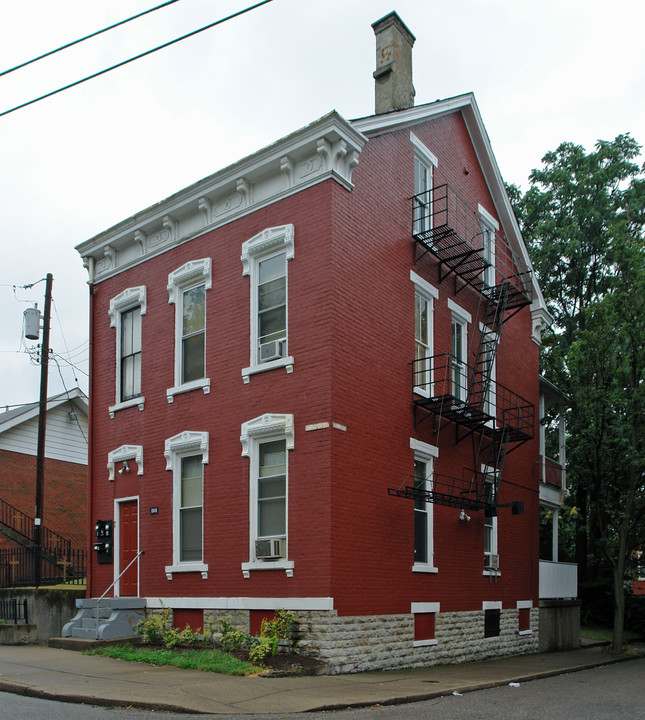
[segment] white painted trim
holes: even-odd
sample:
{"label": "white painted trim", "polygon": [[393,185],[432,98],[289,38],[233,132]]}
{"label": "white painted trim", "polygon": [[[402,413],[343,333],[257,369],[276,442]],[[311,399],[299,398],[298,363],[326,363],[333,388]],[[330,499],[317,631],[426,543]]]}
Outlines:
{"label": "white painted trim", "polygon": [[[165,567],[167,579],[172,580],[173,573],[184,572],[200,572],[204,580],[208,577],[208,564],[203,562],[204,552],[204,539],[205,513],[204,494],[205,480],[203,466],[209,463],[209,432],[185,431],[165,440],[164,454],[166,461],[166,470],[172,472],[172,563]],[[179,556],[180,549],[179,545],[180,535],[179,520],[181,472],[181,458],[190,455],[202,454],[202,561],[180,561]]]}
{"label": "white painted trim", "polygon": [[412,614],[421,613],[440,613],[440,602],[412,602],[410,611]]}
{"label": "white painted trim", "polygon": [[141,316],[145,315],[147,306],[146,297],[146,286],[139,286],[128,288],[110,300],[109,313],[111,327],[117,327],[118,318],[120,314],[135,307],[140,306],[141,310]]}
{"label": "white painted trim", "polygon": [[410,140],[415,147],[415,151],[420,155],[423,160],[435,167],[438,167],[439,162],[437,156],[429,150],[425,144],[410,130]]}
{"label": "white painted trim", "polygon": [[478,204],[478,211],[485,223],[487,224],[497,232],[499,232],[500,228],[499,222],[480,204]]}
{"label": "white painted trim", "polygon": [[467,311],[455,302],[450,298],[447,298],[447,304],[448,308],[462,321],[468,323],[472,323],[472,315]]}
{"label": "white painted trim", "polygon": [[137,475],[143,476],[143,446],[139,445],[122,445],[122,446],[108,453],[108,457],[107,466],[109,474],[109,480],[114,482],[115,476],[115,467],[116,463],[128,460],[134,460],[137,464]]}
{"label": "white painted trim", "polygon": [[94,269],[94,283],[100,282],[205,233],[327,180],[334,180],[348,191],[352,189],[352,174],[367,139],[335,110],[267,147],[153,205],[115,226],[77,246],[86,266]]}
{"label": "white painted trim", "polygon": [[[288,577],[293,577],[294,562],[288,560],[289,546],[289,469],[288,452],[294,449],[294,423],[292,414],[274,414],[267,413],[242,424],[240,437],[243,457],[249,457],[249,561],[241,563],[242,576],[249,580],[251,571],[264,570],[284,570]],[[274,560],[258,560],[255,556],[255,542],[257,538],[258,508],[259,444],[265,441],[284,440],[287,453],[285,473],[285,557]]]}
{"label": "white painted trim", "polygon": [[438,640],[436,639],[430,639],[428,640],[417,640],[413,641],[413,647],[420,647],[436,645],[438,644]]}
{"label": "white painted trim", "polygon": [[414,454],[427,461],[433,458],[439,457],[439,448],[423,441],[418,440],[414,438],[410,438],[410,447],[414,452]]}
{"label": "white painted trim", "polygon": [[527,600],[523,601],[517,601],[516,604],[517,609],[532,609],[533,607],[533,601],[531,600]]}
{"label": "white painted trim", "polygon": [[410,270],[410,279],[414,284],[416,289],[421,293],[425,295],[430,299],[439,299],[439,290],[412,270]]}
{"label": "white painted trim", "polygon": [[[188,262],[168,274],[167,290],[169,294],[169,304],[175,304],[174,345],[174,385],[166,390],[167,400],[172,404],[175,395],[202,388],[205,395],[210,391],[210,380],[206,374],[207,338],[207,312],[208,302],[205,293],[212,288],[212,258],[203,258]],[[205,306],[204,331],[204,377],[184,383],[181,382],[183,349],[182,342],[183,320],[183,293],[188,290],[204,284]]]}
{"label": "white painted trim", "polygon": [[241,610],[269,610],[284,609],[306,611],[334,611],[334,597],[282,597],[278,598],[264,597],[160,597],[156,596],[146,598],[146,607],[153,609],[160,609],[164,607],[188,609]]}
{"label": "white painted trim", "polygon": [[[249,341],[249,366],[242,369],[243,382],[248,384],[251,375],[285,366],[287,374],[293,372],[294,358],[288,355],[289,337],[289,262],[295,258],[295,229],[293,223],[267,228],[242,244],[241,262],[243,276],[250,276],[249,320],[250,324]],[[285,335],[284,339],[286,356],[267,362],[260,362],[258,357],[259,349],[258,295],[259,265],[263,260],[283,253],[285,257]]]}
{"label": "white painted trim", "polygon": [[502,610],[502,601],[482,601],[482,610]]}

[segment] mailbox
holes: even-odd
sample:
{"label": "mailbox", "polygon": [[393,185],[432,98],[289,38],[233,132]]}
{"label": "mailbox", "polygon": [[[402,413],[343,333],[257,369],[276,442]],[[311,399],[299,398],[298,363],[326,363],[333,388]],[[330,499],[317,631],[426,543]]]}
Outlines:
{"label": "mailbox", "polygon": [[99,564],[113,564],[113,520],[98,520],[95,525],[95,529],[96,541],[93,546],[94,550],[97,554],[97,560]]}

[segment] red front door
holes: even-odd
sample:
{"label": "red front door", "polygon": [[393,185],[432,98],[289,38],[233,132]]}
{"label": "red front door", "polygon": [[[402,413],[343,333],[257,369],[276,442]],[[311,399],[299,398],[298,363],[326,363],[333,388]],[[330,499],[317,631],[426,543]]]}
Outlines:
{"label": "red front door", "polygon": [[[123,571],[136,556],[138,549],[138,500],[119,503],[119,573]],[[119,596],[138,596],[138,561],[135,561],[121,577],[119,581]]]}

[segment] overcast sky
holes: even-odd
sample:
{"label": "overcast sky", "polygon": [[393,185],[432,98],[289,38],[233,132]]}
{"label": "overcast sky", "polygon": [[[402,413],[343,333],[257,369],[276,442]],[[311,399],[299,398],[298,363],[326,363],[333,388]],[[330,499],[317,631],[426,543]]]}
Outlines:
{"label": "overcast sky", "polygon": [[[51,344],[59,362],[50,366],[49,395],[77,386],[87,391],[88,328],[86,271],[74,246],[186,186],[267,145],[334,109],[349,119],[374,113],[375,44],[371,23],[395,9],[416,37],[413,58],[417,105],[474,91],[504,179],[526,188],[529,174],[545,153],[566,139],[591,148],[598,138],[609,140],[626,131],[645,144],[645,1],[636,0],[449,0],[275,0],[261,8],[80,86],[0,118],[0,406],[38,400],[40,372],[24,351],[37,343],[22,340],[22,313],[35,302],[43,306],[44,282],[25,290],[20,287],[54,274]],[[255,3],[251,0],[180,0],[174,4],[53,57],[0,78],[0,113]],[[0,5],[0,71],[156,5],[163,0],[1,0]]]}

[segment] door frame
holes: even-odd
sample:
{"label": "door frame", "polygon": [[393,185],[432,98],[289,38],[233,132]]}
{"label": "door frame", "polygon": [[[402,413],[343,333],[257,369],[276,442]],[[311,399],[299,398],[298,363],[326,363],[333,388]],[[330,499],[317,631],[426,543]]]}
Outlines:
{"label": "door frame", "polygon": [[[139,495],[115,498],[114,505],[114,515],[115,521],[114,538],[114,597],[120,597],[120,583],[119,576],[122,570],[120,567],[120,504],[128,502],[136,501],[137,505],[137,543],[136,551],[138,552],[140,548],[140,506]],[[137,572],[137,591],[136,596],[139,597],[140,579],[140,563],[138,560],[136,564]]]}

